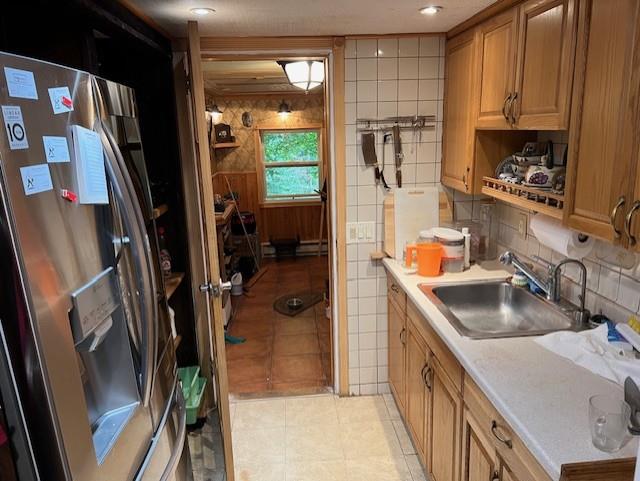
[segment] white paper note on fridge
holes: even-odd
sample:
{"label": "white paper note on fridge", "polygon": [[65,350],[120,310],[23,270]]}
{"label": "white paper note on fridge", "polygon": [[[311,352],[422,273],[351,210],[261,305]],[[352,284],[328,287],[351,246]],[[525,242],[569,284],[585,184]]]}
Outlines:
{"label": "white paper note on fridge", "polygon": [[93,131],[77,125],[72,126],[75,160],[74,164],[76,179],[79,204],[105,204],[109,203],[103,150],[99,135]]}

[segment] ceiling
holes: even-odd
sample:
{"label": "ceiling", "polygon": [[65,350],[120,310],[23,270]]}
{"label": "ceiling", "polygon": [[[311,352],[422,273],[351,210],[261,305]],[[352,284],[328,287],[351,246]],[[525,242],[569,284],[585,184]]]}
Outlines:
{"label": "ceiling", "polygon": [[[205,84],[205,90],[212,95],[219,96],[245,94],[266,93],[300,94],[304,92],[290,84],[282,68],[274,60],[226,61],[215,61],[211,60],[202,62],[203,73]],[[323,89],[315,89],[321,92]]]}
{"label": "ceiling", "polygon": [[[190,20],[198,20],[200,36],[301,36],[412,33],[445,32],[494,2],[496,0],[434,0],[435,4],[442,6],[442,10],[435,16],[426,16],[419,13],[418,9],[432,3],[427,0],[135,0],[127,1],[138,8],[174,37],[186,37],[186,23]],[[215,8],[216,13],[204,16],[196,16],[189,11],[195,7]]]}

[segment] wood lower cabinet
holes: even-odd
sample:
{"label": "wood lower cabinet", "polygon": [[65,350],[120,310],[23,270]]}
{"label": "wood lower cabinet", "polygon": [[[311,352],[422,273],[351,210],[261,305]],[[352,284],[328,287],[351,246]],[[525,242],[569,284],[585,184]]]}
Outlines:
{"label": "wood lower cabinet", "polygon": [[443,149],[443,158],[441,178],[441,182],[445,185],[470,194],[473,187],[474,148],[476,110],[477,100],[475,72],[476,54],[475,31],[468,31],[448,41],[446,49]]}
{"label": "wood lower cabinet", "polygon": [[431,451],[431,476],[433,481],[455,481],[459,480],[460,466],[461,432],[462,412],[463,401],[461,395],[446,374],[438,361],[434,359],[430,364],[431,370],[430,392],[431,418],[431,437],[434,446]]}
{"label": "wood lower cabinet", "polygon": [[492,445],[484,436],[484,432],[479,425],[468,408],[465,407],[463,417],[462,444],[462,474],[461,481],[499,481],[499,473],[497,469],[496,457]]}
{"label": "wood lower cabinet", "polygon": [[640,3],[636,0],[586,0],[580,3],[580,29],[578,35],[576,70],[569,144],[570,167],[567,174],[567,186],[564,221],[571,228],[626,246],[630,241],[624,230],[625,218],[635,199],[640,199],[640,195],[633,197],[634,182],[638,177],[638,144],[637,133],[640,128],[640,119],[638,115],[638,101],[640,76],[638,56],[640,29]]}
{"label": "wood lower cabinet", "polygon": [[393,301],[389,297],[388,304],[388,331],[389,335],[388,340],[388,372],[390,388],[395,399],[402,414],[405,414],[405,353],[406,331],[406,318],[405,313],[400,310]]}
{"label": "wood lower cabinet", "polygon": [[428,434],[430,430],[430,419],[431,405],[428,376],[430,353],[425,342],[409,319],[407,325],[406,360],[406,398],[405,417],[407,425],[414,440],[418,454],[426,467],[430,470],[430,461],[428,455],[430,451],[430,438]]}

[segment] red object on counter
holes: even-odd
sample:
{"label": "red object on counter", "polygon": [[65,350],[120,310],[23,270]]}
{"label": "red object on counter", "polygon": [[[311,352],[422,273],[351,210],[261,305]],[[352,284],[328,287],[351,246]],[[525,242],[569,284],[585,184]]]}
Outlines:
{"label": "red object on counter", "polygon": [[61,195],[64,199],[69,201],[72,202],[77,202],[78,197],[77,194],[72,191],[66,189],[62,189],[61,191]]}
{"label": "red object on counter", "polygon": [[62,104],[66,107],[70,109],[73,107],[73,101],[69,98],[65,96],[62,96],[61,99]]}

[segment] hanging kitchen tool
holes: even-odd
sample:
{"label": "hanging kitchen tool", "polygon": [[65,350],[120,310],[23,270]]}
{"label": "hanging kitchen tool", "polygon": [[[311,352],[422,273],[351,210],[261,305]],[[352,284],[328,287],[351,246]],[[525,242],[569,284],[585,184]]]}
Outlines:
{"label": "hanging kitchen tool", "polygon": [[382,166],[379,173],[379,180],[382,182],[383,186],[386,190],[390,190],[390,188],[386,181],[384,177],[385,155],[386,144],[393,134],[387,132],[383,134],[382,157]]}
{"label": "hanging kitchen tool", "polygon": [[367,167],[375,166],[375,180],[377,184],[379,181],[379,171],[377,158],[375,144],[375,133],[371,131],[361,133],[361,145],[363,157],[364,162]]}
{"label": "hanging kitchen tool", "polygon": [[401,188],[402,186],[402,173],[401,168],[404,155],[402,151],[402,147],[400,135],[400,128],[397,124],[392,127],[394,143],[394,156],[396,172],[396,182],[398,187]]}

